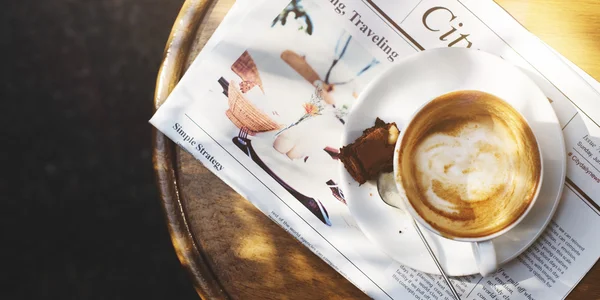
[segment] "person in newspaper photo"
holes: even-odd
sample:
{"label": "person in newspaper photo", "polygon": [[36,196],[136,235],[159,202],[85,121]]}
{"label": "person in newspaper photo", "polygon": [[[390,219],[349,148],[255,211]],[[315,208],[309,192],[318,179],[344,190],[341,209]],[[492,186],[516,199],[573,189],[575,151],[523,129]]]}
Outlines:
{"label": "person in newspaper photo", "polygon": [[[272,27],[267,29],[273,38],[281,41],[276,49],[269,53],[260,48],[248,48],[231,65],[231,73],[220,78],[219,82],[227,95],[228,107],[224,114],[240,132],[232,141],[325,224],[332,225],[326,206],[345,204],[343,193],[336,185],[336,166],[340,148],[339,139],[348,111],[373,72],[379,65],[379,61],[367,51],[341,26],[331,26],[320,8],[309,0],[293,0],[273,20]],[[310,183],[299,178],[314,178]]]}

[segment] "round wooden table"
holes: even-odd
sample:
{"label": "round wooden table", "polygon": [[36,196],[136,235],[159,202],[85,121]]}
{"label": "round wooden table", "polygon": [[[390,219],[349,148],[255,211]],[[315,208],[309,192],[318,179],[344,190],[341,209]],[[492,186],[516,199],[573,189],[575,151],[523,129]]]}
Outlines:
{"label": "round wooden table", "polygon": [[[294,238],[273,222],[204,167],[190,155],[176,147],[164,135],[154,131],[154,165],[165,213],[173,244],[179,259],[192,277],[198,294],[205,299],[368,299],[364,294]],[[498,0],[497,2],[532,32],[595,78],[600,79],[600,2],[595,0],[565,1],[561,0]],[[158,75],[154,104],[155,108],[160,106],[233,4],[235,0],[186,0],[173,28],[165,49],[165,56]],[[600,299],[600,267],[595,266],[570,295],[567,299]]]}

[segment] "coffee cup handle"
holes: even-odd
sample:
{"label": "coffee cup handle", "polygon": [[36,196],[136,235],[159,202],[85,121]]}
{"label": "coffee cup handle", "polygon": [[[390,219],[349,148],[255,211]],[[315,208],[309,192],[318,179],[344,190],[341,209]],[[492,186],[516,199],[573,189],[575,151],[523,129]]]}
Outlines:
{"label": "coffee cup handle", "polygon": [[496,254],[492,240],[487,241],[472,243],[472,247],[475,258],[480,274],[485,277],[492,274],[498,270],[498,264]]}

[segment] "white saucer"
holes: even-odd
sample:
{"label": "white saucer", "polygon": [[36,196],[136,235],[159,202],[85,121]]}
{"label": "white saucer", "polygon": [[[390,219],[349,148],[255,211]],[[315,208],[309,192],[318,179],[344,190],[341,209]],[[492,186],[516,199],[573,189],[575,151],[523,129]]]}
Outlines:
{"label": "white saucer", "polygon": [[[427,101],[451,91],[470,89],[482,90],[498,96],[511,104],[525,116],[538,140],[542,152],[544,168],[543,181],[539,197],[529,214],[520,224],[505,234],[493,240],[499,264],[503,264],[515,258],[529,247],[543,231],[555,212],[562,194],[566,172],[566,155],[563,134],[557,117],[550,103],[543,97],[534,97],[522,103],[511,103],[511,93],[522,85],[533,85],[533,81],[518,69],[500,58],[481,51],[459,48],[441,48],[424,51],[411,56],[397,63],[374,80],[363,92],[348,117],[341,143],[347,145],[359,137],[364,129],[373,126],[377,117],[387,122],[395,122],[401,131],[415,111]],[[340,163],[341,187],[345,194],[350,212],[365,235],[383,251],[401,264],[426,273],[440,274],[412,225],[412,219],[407,214],[384,203],[379,196],[375,182],[368,182],[359,186]],[[447,274],[451,276],[464,276],[478,273],[470,243],[456,242],[441,237],[422,229]]]}

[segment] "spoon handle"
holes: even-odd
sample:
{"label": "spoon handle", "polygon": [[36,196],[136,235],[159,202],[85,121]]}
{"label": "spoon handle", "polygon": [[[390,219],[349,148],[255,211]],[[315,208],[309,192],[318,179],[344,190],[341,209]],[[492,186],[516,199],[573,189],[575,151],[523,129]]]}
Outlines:
{"label": "spoon handle", "polygon": [[453,295],[457,300],[461,299],[454,287],[445,273],[442,267],[430,246],[419,227],[414,219],[413,220],[413,225],[415,228],[419,236],[423,242],[427,249],[433,260],[440,272],[444,280],[450,289]]}

